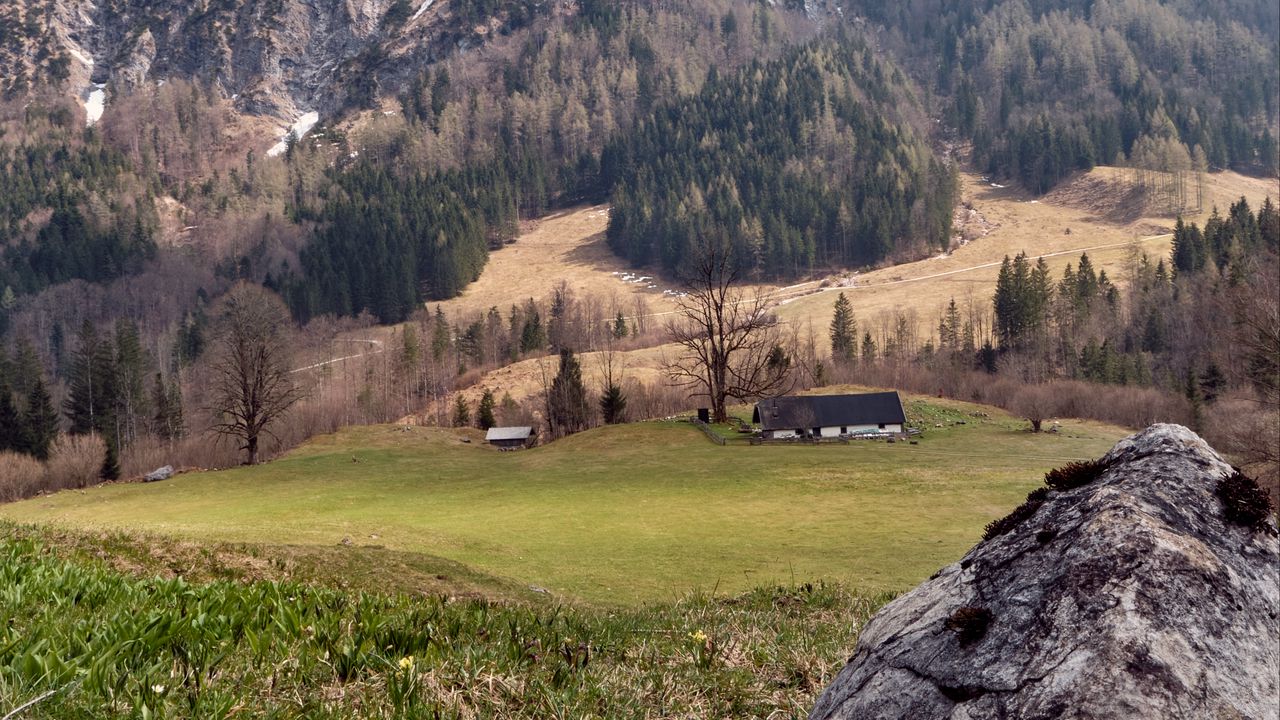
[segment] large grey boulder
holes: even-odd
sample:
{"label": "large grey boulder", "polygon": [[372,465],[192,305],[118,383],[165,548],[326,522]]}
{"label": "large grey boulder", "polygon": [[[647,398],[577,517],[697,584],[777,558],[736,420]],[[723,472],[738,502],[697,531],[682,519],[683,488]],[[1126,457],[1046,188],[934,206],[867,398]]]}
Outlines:
{"label": "large grey boulder", "polygon": [[154,482],[166,480],[170,478],[174,475],[174,468],[168,464],[144,475],[144,482]]}
{"label": "large grey boulder", "polygon": [[1247,526],[1226,519],[1227,504],[1216,494],[1220,481],[1234,475],[1233,468],[1192,431],[1177,425],[1157,425],[1119,442],[1102,460],[1102,474],[1081,487],[1049,493],[994,531],[1005,531],[977,545],[961,560],[879,611],[862,631],[853,656],[818,701],[809,719],[932,718],[1280,718],[1280,553],[1271,516]]}

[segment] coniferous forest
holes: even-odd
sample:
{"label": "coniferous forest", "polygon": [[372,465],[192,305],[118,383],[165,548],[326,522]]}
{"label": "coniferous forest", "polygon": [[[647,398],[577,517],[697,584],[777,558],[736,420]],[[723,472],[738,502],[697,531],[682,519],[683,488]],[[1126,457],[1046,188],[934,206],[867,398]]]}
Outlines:
{"label": "coniferous forest", "polygon": [[1278,160],[1274,121],[1280,100],[1273,78],[1278,59],[1275,40],[1280,31],[1280,8],[1265,0],[1221,3],[1070,0],[949,3],[936,0],[866,3],[867,18],[892,28],[891,42],[901,53],[932,61],[920,80],[945,98],[947,123],[972,146],[974,164],[995,176],[1014,179],[1032,191],[1045,192],[1073,172],[1098,165],[1131,163],[1163,171],[1203,166],[1275,173]]}
{"label": "coniferous forest", "polygon": [[601,154],[601,177],[614,202],[607,239],[615,252],[640,266],[656,263],[674,273],[708,234],[723,236],[729,241],[737,265],[748,276],[791,279],[816,268],[870,266],[888,258],[948,246],[955,193],[954,169],[938,160],[905,122],[888,109],[907,94],[900,71],[876,60],[866,45],[842,36],[802,47],[771,63],[754,63],[724,78],[714,73],[697,95],[660,108],[631,134],[614,140]]}

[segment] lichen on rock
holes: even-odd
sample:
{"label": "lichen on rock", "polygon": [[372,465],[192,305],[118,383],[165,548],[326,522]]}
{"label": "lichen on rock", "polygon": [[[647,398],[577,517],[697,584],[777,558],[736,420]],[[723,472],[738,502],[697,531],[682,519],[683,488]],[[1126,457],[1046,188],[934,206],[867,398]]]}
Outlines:
{"label": "lichen on rock", "polygon": [[[917,588],[888,604],[864,628],[852,658],[823,694],[810,715],[811,720],[891,718],[1280,718],[1280,654],[1276,639],[1280,623],[1280,552],[1271,517],[1258,526],[1230,520],[1217,488],[1237,472],[1193,432],[1181,426],[1162,423],[1121,441],[1089,471],[1093,478],[1075,487],[1040,495],[1037,507]],[[1061,477],[1060,489],[1086,476],[1076,470]]]}

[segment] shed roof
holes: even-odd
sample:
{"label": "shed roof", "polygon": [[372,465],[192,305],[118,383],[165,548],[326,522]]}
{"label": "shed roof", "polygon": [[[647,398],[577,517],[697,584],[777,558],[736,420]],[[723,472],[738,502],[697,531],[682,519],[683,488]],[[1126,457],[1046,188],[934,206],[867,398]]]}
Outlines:
{"label": "shed roof", "polygon": [[532,427],[526,426],[514,426],[512,427],[495,427],[491,428],[487,431],[486,438],[486,442],[510,440],[527,440],[532,434]]}
{"label": "shed roof", "polygon": [[764,399],[758,402],[752,419],[766,430],[862,425],[901,424],[906,421],[901,399],[896,391],[872,393],[837,395],[792,396]]}

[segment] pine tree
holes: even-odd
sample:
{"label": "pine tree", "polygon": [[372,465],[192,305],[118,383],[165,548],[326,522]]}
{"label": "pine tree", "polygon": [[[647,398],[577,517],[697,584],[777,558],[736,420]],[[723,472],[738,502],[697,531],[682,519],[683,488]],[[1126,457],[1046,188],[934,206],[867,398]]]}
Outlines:
{"label": "pine tree", "polygon": [[118,450],[113,438],[104,438],[106,448],[103,461],[99,475],[100,478],[107,481],[118,480],[121,474],[119,462]]}
{"label": "pine tree", "polygon": [[125,444],[131,443],[141,432],[150,413],[145,385],[145,378],[147,362],[136,323],[126,318],[122,318],[117,321],[115,329],[115,375],[117,383],[116,406],[115,411],[119,419],[122,437],[118,439]]}
{"label": "pine tree", "polygon": [[1204,233],[1194,224],[1186,225],[1180,215],[1176,220],[1172,244],[1171,261],[1176,273],[1194,273],[1204,268],[1208,246],[1217,246],[1226,247],[1224,227],[1215,208],[1214,213],[1208,222]]}
{"label": "pine tree", "polygon": [[622,388],[616,383],[610,383],[604,390],[599,400],[602,417],[605,424],[615,424],[624,422],[627,400]]}
{"label": "pine tree", "polygon": [[837,295],[834,305],[834,310],[830,328],[831,355],[836,364],[845,364],[850,363],[855,359],[857,346],[857,330],[856,321],[852,312],[851,304],[843,292]]}
{"label": "pine tree", "polygon": [[175,378],[169,385],[167,406],[169,431],[171,439],[180,439],[186,436],[183,402],[181,388],[179,383]]}
{"label": "pine tree", "polygon": [[25,336],[20,338],[17,344],[16,353],[12,361],[12,368],[9,383],[13,392],[20,396],[25,396],[29,394],[42,374],[41,363],[34,347]]}
{"label": "pine tree", "polygon": [[105,434],[114,433],[113,409],[116,403],[116,392],[114,354],[110,345],[100,339],[93,324],[86,319],[80,331],[78,346],[72,356],[69,371],[68,396],[63,409],[72,423],[70,430],[73,434],[86,434],[96,430]]}
{"label": "pine tree", "polygon": [[541,322],[539,313],[531,299],[525,309],[525,322],[522,330],[520,346],[522,354],[539,351],[545,348],[547,344],[547,337]]}
{"label": "pine tree", "polygon": [[1006,255],[1003,260],[998,273],[995,293],[993,299],[995,318],[996,332],[1003,346],[1010,346],[1016,329],[1015,310],[1017,300],[1011,259]]}
{"label": "pine tree", "polygon": [[26,452],[26,444],[20,417],[13,403],[13,393],[7,382],[0,381],[0,452]]}
{"label": "pine tree", "polygon": [[613,330],[612,330],[614,338],[619,339],[626,337],[628,333],[628,327],[624,316],[619,310],[613,324]]}
{"label": "pine tree", "polygon": [[1191,410],[1191,429],[1201,433],[1203,425],[1203,398],[1198,377],[1193,369],[1189,368],[1185,378],[1185,393]]}
{"label": "pine tree", "polygon": [[163,440],[174,440],[180,438],[183,434],[183,415],[180,389],[176,382],[169,384],[165,383],[160,373],[155,373],[151,395],[151,402],[154,409],[154,414],[152,420],[152,432]]}
{"label": "pine tree", "polygon": [[480,429],[487,430],[493,427],[497,424],[494,414],[495,400],[492,391],[486,388],[483,393],[478,407],[477,418],[477,424]]}
{"label": "pine tree", "polygon": [[995,374],[998,369],[998,355],[994,347],[990,341],[986,341],[977,354],[976,363],[978,368],[983,370],[989,374]]}
{"label": "pine tree", "polygon": [[554,435],[562,437],[586,429],[588,423],[586,393],[582,380],[581,366],[572,350],[563,347],[560,351],[560,366],[549,391],[548,406],[549,414],[548,421]]}
{"label": "pine tree", "polygon": [[471,417],[470,409],[462,395],[458,394],[455,399],[453,414],[453,425],[456,427],[466,427],[470,425]]}
{"label": "pine tree", "polygon": [[431,349],[433,359],[437,362],[442,361],[449,347],[451,334],[450,326],[441,308],[438,305],[434,316]]}
{"label": "pine tree", "polygon": [[861,359],[864,364],[875,363],[877,352],[876,345],[869,332],[866,332],[863,337],[861,349]]}
{"label": "pine tree", "polygon": [[28,396],[23,421],[26,451],[39,460],[43,461],[49,459],[50,449],[59,431],[59,418],[43,379],[38,376],[35,384]]}
{"label": "pine tree", "polygon": [[1086,306],[1098,296],[1100,288],[1097,275],[1087,253],[1082,253],[1078,265],[1076,276],[1077,287],[1076,296],[1079,302]]}

